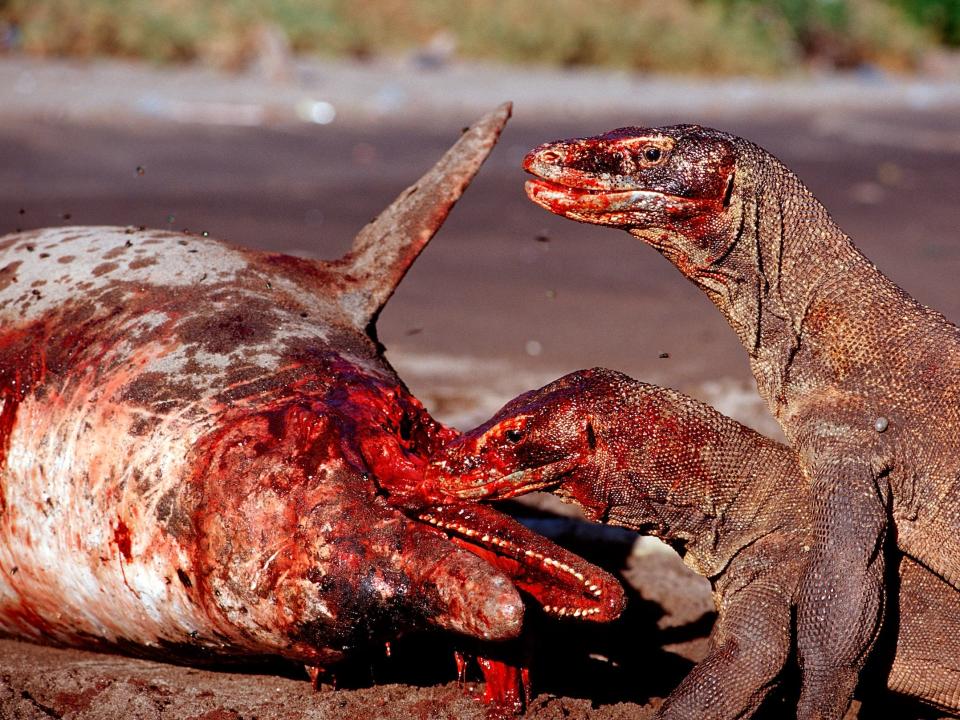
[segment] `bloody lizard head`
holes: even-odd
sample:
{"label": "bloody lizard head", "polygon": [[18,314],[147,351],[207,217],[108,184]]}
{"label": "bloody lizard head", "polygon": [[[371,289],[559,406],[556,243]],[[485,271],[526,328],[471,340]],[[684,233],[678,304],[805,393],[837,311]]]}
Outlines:
{"label": "bloody lizard head", "polygon": [[490,420],[447,444],[432,458],[424,476],[431,485],[462,499],[507,498],[551,486],[592,458],[596,451],[596,433],[590,413],[582,409],[591,400],[583,381],[591,371],[566,376],[538,390],[532,390],[510,401]]}
{"label": "bloody lizard head", "polygon": [[[760,322],[759,289],[768,289],[767,304],[787,306],[782,315],[802,305],[809,288],[834,269],[831,263],[810,263],[810,247],[787,246],[784,216],[791,223],[817,222],[833,226],[825,210],[792,173],[760,147],[728,133],[696,125],[678,125],[660,128],[625,127],[597,136],[556,141],[538,146],[525,157],[523,167],[537,178],[527,181],[526,192],[533,202],[559,215],[582,222],[621,228],[655,248],[704,291],[725,315],[749,350],[756,348]],[[786,264],[805,265],[800,279],[786,287],[780,284],[781,267]],[[762,234],[781,238],[779,246],[760,247],[756,238]]]}
{"label": "bloody lizard head", "polygon": [[524,168],[538,178],[527,182],[526,189],[531,200],[553,212],[578,221],[625,228],[690,269],[707,268],[727,246],[733,185],[737,178],[737,150],[732,137],[693,124],[654,129],[634,127],[621,128],[599,136],[553,142],[538,146],[525,157]]}
{"label": "bloody lizard head", "polygon": [[[641,383],[615,371],[599,368],[572,373],[509,402],[488,422],[450,442],[432,457],[426,475],[443,490],[459,498],[507,498],[544,488],[580,506],[590,520],[621,524],[670,539],[684,540],[694,535],[715,511],[719,488],[704,465],[718,434],[685,411],[692,401],[670,391]],[[622,516],[628,508],[631,520]]]}

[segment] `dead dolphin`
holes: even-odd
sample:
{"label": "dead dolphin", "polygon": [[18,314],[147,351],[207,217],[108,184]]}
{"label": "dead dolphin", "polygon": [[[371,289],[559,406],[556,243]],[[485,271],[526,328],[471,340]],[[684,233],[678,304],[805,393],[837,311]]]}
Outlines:
{"label": "dead dolphin", "polygon": [[361,646],[395,637],[406,629],[432,626],[491,640],[518,634],[524,609],[518,586],[552,608],[575,607],[594,620],[613,618],[623,605],[622,590],[613,578],[488,507],[439,504],[419,472],[426,458],[455,432],[433,421],[384,359],[373,327],[379,311],[489,154],[510,112],[505,105],[470,128],[436,166],[360,232],[346,257],[326,262],[242,249],[206,237],[132,228],[72,227],[17,233],[0,241],[0,633],[72,646],[121,648],[189,661],[206,656],[281,656],[325,668]]}

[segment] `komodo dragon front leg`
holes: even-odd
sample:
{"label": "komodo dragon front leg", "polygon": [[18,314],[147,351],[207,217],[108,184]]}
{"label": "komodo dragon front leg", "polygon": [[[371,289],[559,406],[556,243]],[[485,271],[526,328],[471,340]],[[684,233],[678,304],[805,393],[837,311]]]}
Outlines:
{"label": "komodo dragon front leg", "polygon": [[857,684],[859,672],[878,635],[883,621],[885,564],[884,549],[887,519],[885,504],[890,492],[883,484],[884,478],[873,479],[867,469],[842,457],[832,462],[822,460],[814,463],[808,472],[811,479],[814,536],[812,548],[797,600],[798,618],[804,621],[804,631],[798,634],[797,642],[804,682],[798,705],[798,718],[839,717],[836,710],[846,708]]}
{"label": "komodo dragon front leg", "polygon": [[814,515],[811,559],[800,582],[797,628],[803,689],[798,715],[800,720],[842,718],[857,676],[875,640],[884,604],[882,546],[892,519],[899,548],[960,588],[960,330],[939,314],[919,304],[880,273],[835,224],[825,209],[792,173],[762,149],[736,136],[690,124],[659,128],[624,127],[601,136],[561,141],[540,146],[528,155],[523,166],[537,177],[526,184],[529,198],[549,210],[575,220],[625,229],[662,253],[718,307],[747,349],[758,387],[800,458],[813,492]]}
{"label": "komodo dragon front leg", "polygon": [[[489,421],[453,441],[431,457],[426,474],[442,491],[464,498],[504,498],[543,488],[581,506],[588,518],[662,537],[684,554],[686,563],[711,580],[718,612],[710,654],[694,668],[661,708],[660,718],[725,720],[750,717],[776,682],[792,649],[791,612],[813,537],[810,490],[803,477],[797,454],[682,394],[639,382],[614,371],[598,369],[573,373],[510,402]],[[917,562],[905,557],[900,563],[900,590],[891,603],[898,616],[895,657],[886,659],[888,688],[952,712],[960,710],[960,593]],[[844,634],[847,629],[833,627],[828,631]]]}
{"label": "komodo dragon front leg", "polygon": [[665,720],[720,720],[752,717],[774,685],[791,653],[791,601],[778,579],[779,573],[771,569],[755,578],[738,592],[727,591],[719,604],[720,613],[710,636],[711,648],[706,657],[698,663],[662,705],[658,716]]}

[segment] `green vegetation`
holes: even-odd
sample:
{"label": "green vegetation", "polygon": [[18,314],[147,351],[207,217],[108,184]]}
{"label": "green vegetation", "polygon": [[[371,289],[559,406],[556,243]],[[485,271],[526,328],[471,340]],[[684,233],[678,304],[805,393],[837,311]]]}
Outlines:
{"label": "green vegetation", "polygon": [[898,5],[918,24],[931,30],[941,42],[954,47],[960,47],[960,0],[899,0]]}
{"label": "green vegetation", "polygon": [[362,56],[400,53],[421,46],[442,31],[455,39],[458,54],[464,57],[562,65],[596,65],[663,72],[723,74],[769,74],[789,71],[810,63],[843,68],[868,62],[895,69],[913,68],[925,51],[938,44],[960,46],[960,0],[621,0],[287,0],[0,0],[0,23],[8,25],[8,44],[33,55],[87,57],[101,55],[144,58],[156,62],[200,61],[224,68],[242,67],[256,51],[257,39],[265,26],[282,28],[296,52]]}

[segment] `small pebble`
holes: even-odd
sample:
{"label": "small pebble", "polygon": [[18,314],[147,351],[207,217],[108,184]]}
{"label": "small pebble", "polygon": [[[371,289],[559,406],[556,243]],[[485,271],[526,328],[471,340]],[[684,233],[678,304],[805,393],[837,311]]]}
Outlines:
{"label": "small pebble", "polygon": [[879,433],[883,433],[888,429],[889,423],[887,417],[879,416],[875,421],[874,425],[874,429]]}
{"label": "small pebble", "polygon": [[670,358],[670,353],[668,352],[661,352],[658,357],[661,359],[666,359]]}

